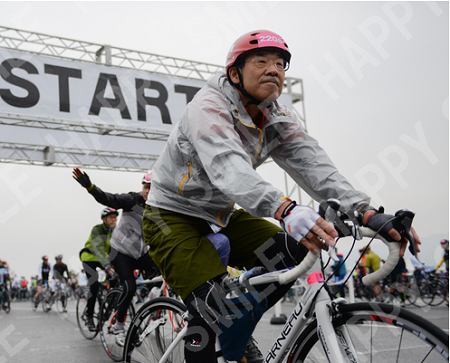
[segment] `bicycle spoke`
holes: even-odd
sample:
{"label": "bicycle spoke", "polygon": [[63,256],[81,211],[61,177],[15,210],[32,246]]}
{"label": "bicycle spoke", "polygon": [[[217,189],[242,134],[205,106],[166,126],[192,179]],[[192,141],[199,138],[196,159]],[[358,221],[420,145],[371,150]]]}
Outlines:
{"label": "bicycle spoke", "polygon": [[[424,362],[448,362],[448,336],[433,325],[406,311],[386,304],[364,303],[350,304],[344,308],[350,313],[344,315],[336,322],[339,327],[345,319],[345,326],[361,362],[381,363],[388,362],[407,362],[411,363]],[[328,358],[325,354],[317,335],[317,322],[312,322],[299,337],[290,356],[294,357],[289,362],[302,362],[306,361],[323,362],[328,362]]]}
{"label": "bicycle spoke", "polygon": [[402,329],[401,334],[399,341],[397,356],[396,361],[398,363],[399,359],[401,346],[404,330],[405,329]]}

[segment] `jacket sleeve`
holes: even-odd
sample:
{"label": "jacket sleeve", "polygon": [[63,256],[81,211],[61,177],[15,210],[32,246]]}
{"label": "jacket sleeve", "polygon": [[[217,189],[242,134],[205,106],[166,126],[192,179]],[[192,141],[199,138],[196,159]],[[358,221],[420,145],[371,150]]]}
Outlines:
{"label": "jacket sleeve", "polygon": [[205,171],[211,183],[224,194],[251,214],[260,217],[274,217],[276,211],[283,202],[283,193],[265,180],[254,170],[251,159],[244,149],[241,138],[234,128],[234,120],[224,100],[222,105],[219,101],[205,98],[201,99],[201,103],[187,109],[189,122],[185,123],[182,131],[192,144]]}
{"label": "jacket sleeve", "polygon": [[276,125],[277,140],[276,145],[270,153],[274,161],[289,174],[292,179],[316,201],[320,201],[324,199],[333,198],[340,200],[343,209],[348,210],[362,202],[369,203],[370,199],[367,195],[362,192],[356,190],[348,181],[336,168],[325,151],[321,148],[316,140],[305,132],[299,121],[292,115],[292,121],[279,124]]}
{"label": "jacket sleeve", "polygon": [[122,209],[125,211],[131,210],[137,203],[137,199],[140,195],[143,201],[143,199],[140,193],[136,193],[130,192],[131,193],[114,194],[103,191],[97,186],[95,184],[89,193],[94,197],[97,202],[106,206],[116,209]]}
{"label": "jacket sleeve", "polygon": [[67,281],[69,282],[71,278],[68,268],[68,267],[66,264],[65,270],[67,277]]}
{"label": "jacket sleeve", "polygon": [[107,240],[108,237],[106,233],[102,233],[102,231],[98,228],[94,227],[91,234],[91,238],[92,247],[91,252],[95,255],[102,266],[103,267],[104,267],[109,264],[110,264],[109,258],[106,252],[105,251],[105,244]]}

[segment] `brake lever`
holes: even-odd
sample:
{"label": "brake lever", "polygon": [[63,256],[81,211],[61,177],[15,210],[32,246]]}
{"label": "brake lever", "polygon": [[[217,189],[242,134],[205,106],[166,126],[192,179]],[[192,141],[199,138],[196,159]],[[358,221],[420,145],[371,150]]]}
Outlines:
{"label": "brake lever", "polygon": [[414,219],[415,213],[409,210],[404,209],[396,212],[394,215],[400,219],[400,222],[403,226],[405,231],[405,235],[406,237],[409,241],[409,251],[414,255],[418,262],[424,265],[424,264],[419,258],[414,236],[413,235],[411,231],[411,227],[413,219]]}
{"label": "brake lever", "polygon": [[333,226],[334,226],[337,231],[341,237],[355,235],[347,225],[341,218],[343,215],[339,210],[341,204],[339,200],[332,198],[328,199],[328,200],[320,202],[319,209],[319,215],[326,220]]}
{"label": "brake lever", "polygon": [[[338,212],[341,204],[339,200],[332,198],[321,202],[319,206],[319,214],[329,223],[334,226],[336,221],[341,220],[337,218]],[[328,253],[330,257],[333,261],[338,262],[339,260],[338,256],[337,256],[335,248],[329,248],[329,246],[325,244],[325,249]]]}

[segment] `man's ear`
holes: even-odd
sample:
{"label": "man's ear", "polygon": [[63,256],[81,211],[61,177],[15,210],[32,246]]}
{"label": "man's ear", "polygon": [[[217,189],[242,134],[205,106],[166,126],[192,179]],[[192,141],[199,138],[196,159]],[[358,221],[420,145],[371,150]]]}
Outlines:
{"label": "man's ear", "polygon": [[229,77],[234,84],[238,85],[240,84],[240,80],[238,75],[238,71],[236,67],[231,67],[229,70]]}

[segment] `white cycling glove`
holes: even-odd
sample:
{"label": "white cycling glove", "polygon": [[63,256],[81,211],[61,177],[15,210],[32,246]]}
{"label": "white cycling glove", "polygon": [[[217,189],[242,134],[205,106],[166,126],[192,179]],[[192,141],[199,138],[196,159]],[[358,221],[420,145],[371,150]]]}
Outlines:
{"label": "white cycling glove", "polygon": [[288,205],[282,215],[280,222],[281,226],[284,230],[287,233],[297,240],[299,243],[306,235],[316,223],[317,219],[321,216],[311,208],[306,206],[298,206],[293,202],[289,205]]}

